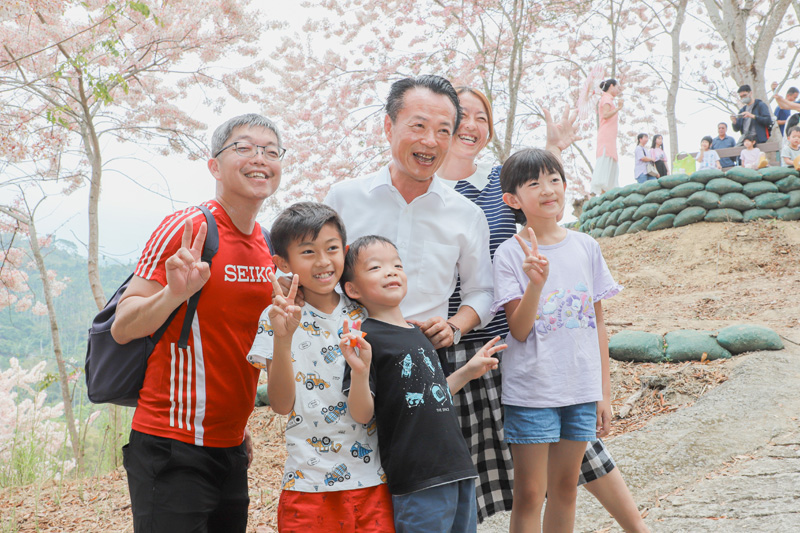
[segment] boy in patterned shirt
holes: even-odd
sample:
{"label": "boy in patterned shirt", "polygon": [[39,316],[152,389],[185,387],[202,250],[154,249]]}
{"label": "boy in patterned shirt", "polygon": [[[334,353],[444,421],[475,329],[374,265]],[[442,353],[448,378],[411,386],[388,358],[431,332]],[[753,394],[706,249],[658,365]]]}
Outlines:
{"label": "boy in patterned shirt", "polygon": [[[345,362],[339,346],[339,336],[346,321],[361,320],[367,316],[363,308],[335,291],[343,270],[346,238],[343,223],[333,209],[322,204],[305,202],[292,205],[277,217],[271,229],[275,263],[280,270],[293,273],[292,289],[285,295],[272,272],[270,276],[275,293],[274,301],[261,315],[255,340],[247,357],[250,363],[267,370],[270,406],[277,413],[290,415],[286,430],[287,457],[278,511],[279,531],[347,531],[394,532],[392,503],[377,450],[377,436],[374,422],[356,423],[350,415],[347,396],[341,391]],[[305,304],[301,309],[294,301],[298,286],[302,287]]]}

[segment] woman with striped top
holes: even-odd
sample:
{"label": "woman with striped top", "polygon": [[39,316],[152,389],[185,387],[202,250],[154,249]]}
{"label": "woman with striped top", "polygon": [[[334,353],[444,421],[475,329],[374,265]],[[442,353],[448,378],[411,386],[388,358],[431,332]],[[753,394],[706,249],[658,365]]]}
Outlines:
{"label": "woman with striped top", "polygon": [[[445,159],[436,176],[482,208],[490,228],[490,253],[493,258],[497,247],[517,232],[513,213],[503,201],[499,178],[501,166],[475,160],[492,139],[494,132],[491,105],[486,96],[477,89],[461,87],[457,89],[463,113],[462,120]],[[513,469],[510,450],[504,440],[501,403],[501,377],[498,369],[468,383],[454,399],[464,435],[480,476],[476,490],[478,517],[480,521],[500,511],[510,511],[513,499]],[[625,484],[604,444],[599,440],[588,444],[578,483],[584,483],[626,531],[648,531]],[[471,332],[446,350],[447,359],[454,369],[463,365],[490,339],[497,335],[505,336],[509,330],[502,309],[484,329]],[[547,149],[558,156],[578,137],[574,126],[575,116],[567,111],[560,122],[555,123],[546,109]],[[460,305],[458,284],[450,301],[448,316],[454,316]]]}

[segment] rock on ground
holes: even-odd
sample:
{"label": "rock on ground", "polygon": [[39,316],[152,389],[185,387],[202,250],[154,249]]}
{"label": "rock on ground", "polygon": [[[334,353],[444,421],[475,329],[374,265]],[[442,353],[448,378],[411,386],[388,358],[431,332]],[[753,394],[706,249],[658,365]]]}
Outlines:
{"label": "rock on ground", "polygon": [[[654,420],[640,430],[623,435],[607,443],[641,509],[647,509],[646,521],[653,532],[739,532],[800,531],[800,377],[800,347],[792,342],[781,352],[761,352],[740,356],[729,380],[702,397],[692,406]],[[622,531],[586,490],[580,490],[575,532],[617,532]],[[508,531],[509,513],[493,516],[477,529],[482,533]]]}

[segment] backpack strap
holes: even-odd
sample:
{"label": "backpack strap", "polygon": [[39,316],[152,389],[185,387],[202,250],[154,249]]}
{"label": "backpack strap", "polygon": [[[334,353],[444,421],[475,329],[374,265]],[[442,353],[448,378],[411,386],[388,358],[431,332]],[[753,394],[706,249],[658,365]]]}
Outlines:
{"label": "backpack strap", "polygon": [[[203,213],[205,217],[207,225],[207,233],[201,259],[211,266],[213,257],[217,253],[219,246],[219,237],[217,225],[213,215],[206,205],[199,205],[198,207]],[[179,348],[186,349],[188,346],[188,339],[198,303],[202,290],[202,288],[193,294],[188,301],[185,318],[178,343]],[[167,325],[161,327],[165,329]]]}
{"label": "backpack strap", "polygon": [[269,251],[271,255],[274,255],[273,246],[270,236],[270,232],[265,228],[261,225],[261,230],[266,243],[268,247]]}

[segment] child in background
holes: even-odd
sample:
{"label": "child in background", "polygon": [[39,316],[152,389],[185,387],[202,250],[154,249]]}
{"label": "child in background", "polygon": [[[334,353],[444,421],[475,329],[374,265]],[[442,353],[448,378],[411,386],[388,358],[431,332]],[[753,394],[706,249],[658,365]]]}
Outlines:
{"label": "child in background", "polygon": [[787,144],[781,149],[781,157],[785,166],[791,167],[800,170],[800,126],[794,126],[786,130]]}
{"label": "child in background", "polygon": [[721,169],[720,159],[716,151],[711,149],[712,139],[710,136],[704,136],[701,141],[700,150],[697,156],[696,161],[698,165],[696,170],[703,170],[701,169],[712,168]]}
{"label": "child in background", "polygon": [[504,163],[500,178],[504,200],[525,226],[521,232],[499,246],[494,257],[495,300],[492,310],[505,309],[510,330],[503,358],[502,400],[505,411],[505,431],[514,459],[514,497],[510,532],[540,532],[542,508],[547,495],[544,531],[573,531],[577,490],[576,484],[586,443],[608,433],[611,418],[608,346],[601,301],[614,295],[622,289],[612,278],[597,242],[586,234],[568,230],[556,224],[564,205],[566,184],[562,165],[556,157],[544,150],[528,149],[514,154]]}
{"label": "child in background", "polygon": [[[443,368],[444,362],[420,328],[405,321],[399,306],[407,291],[406,278],[398,252],[391,241],[379,236],[365,236],[354,241],[349,247],[341,283],[346,294],[363,305],[370,315],[361,328],[367,337],[346,332],[339,344],[348,363],[344,383],[351,415],[358,422],[366,422],[374,416],[377,423],[380,453],[392,496],[396,531],[406,533],[475,532],[477,527],[475,488],[476,473],[451,399],[466,383],[497,367],[499,361],[491,356],[507,346],[496,344],[500,338],[496,337],[481,348],[465,365],[446,377]],[[351,343],[358,346],[357,354]]]}
{"label": "child in background", "polygon": [[743,144],[745,148],[741,151],[740,156],[741,166],[746,168],[757,169],[767,166],[766,156],[760,149],[756,148],[756,136],[753,134],[749,134],[744,136]]}
{"label": "child in background", "polygon": [[[358,320],[366,316],[363,308],[335,291],[343,269],[346,237],[343,223],[333,209],[323,204],[304,202],[291,205],[276,218],[271,230],[275,263],[282,271],[294,273],[291,289],[285,296],[274,275],[270,273],[275,297],[272,304],[262,313],[255,341],[247,357],[251,364],[267,370],[270,406],[277,414],[290,414],[286,429],[287,456],[278,511],[278,531],[335,531],[394,532],[391,495],[384,482],[374,425],[367,418],[364,425],[353,421],[341,386],[346,364],[339,347],[339,334],[347,320]],[[293,302],[299,285],[303,289],[305,304],[302,309]]]}
{"label": "child in background", "polygon": [[666,164],[666,154],[663,148],[663,136],[660,134],[656,134],[653,138],[650,151],[650,157],[654,162],[661,178],[669,173]]}

